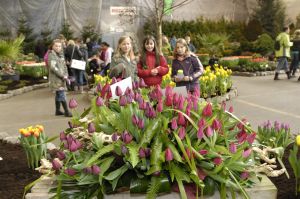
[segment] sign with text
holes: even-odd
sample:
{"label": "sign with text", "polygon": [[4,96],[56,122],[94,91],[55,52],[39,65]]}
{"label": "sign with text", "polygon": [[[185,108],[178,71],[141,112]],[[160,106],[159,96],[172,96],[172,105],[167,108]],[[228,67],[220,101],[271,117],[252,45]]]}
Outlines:
{"label": "sign with text", "polygon": [[137,14],[136,7],[129,7],[115,6],[111,6],[110,9],[110,14],[113,15],[125,15],[129,16],[131,15],[135,15]]}
{"label": "sign with text", "polygon": [[116,97],[115,91],[117,86],[119,86],[121,89],[123,94],[124,94],[128,86],[131,90],[132,88],[132,82],[131,77],[129,77],[113,84],[110,86],[112,94],[112,98],[115,99],[119,98],[118,97],[117,95]]}

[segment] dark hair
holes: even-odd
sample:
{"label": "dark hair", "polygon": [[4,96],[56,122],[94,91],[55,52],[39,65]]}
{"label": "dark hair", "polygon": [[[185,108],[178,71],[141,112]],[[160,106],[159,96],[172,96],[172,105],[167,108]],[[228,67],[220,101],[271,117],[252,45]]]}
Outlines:
{"label": "dark hair", "polygon": [[284,28],[283,26],[283,30],[284,32],[288,30],[289,28],[289,26],[285,26]]}
{"label": "dark hair", "polygon": [[104,45],[108,47],[111,46],[106,42],[100,42],[102,43],[99,45]]}
{"label": "dark hair", "polygon": [[143,45],[141,59],[143,66],[144,69],[146,66],[146,54],[147,50],[145,48],[145,44],[148,44],[151,39],[154,43],[154,48],[153,50],[155,54],[155,60],[156,58],[155,65],[155,66],[159,66],[160,62],[160,56],[157,48],[157,44],[155,38],[153,36],[149,35],[145,37],[143,41]]}

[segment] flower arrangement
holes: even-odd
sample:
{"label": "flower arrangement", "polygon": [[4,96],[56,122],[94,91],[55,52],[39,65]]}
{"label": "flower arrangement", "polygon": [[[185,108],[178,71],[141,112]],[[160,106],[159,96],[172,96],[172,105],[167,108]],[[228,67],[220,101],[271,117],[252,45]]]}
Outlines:
{"label": "flower arrangement", "polygon": [[41,125],[37,125],[35,126],[30,126],[26,128],[23,128],[19,129],[20,134],[21,134],[19,138],[21,144],[25,151],[27,158],[28,163],[28,167],[34,169],[38,167],[39,166],[39,162],[42,158],[46,158],[46,152],[47,149],[45,141],[46,141],[46,137],[44,133],[44,127]]}
{"label": "flower arrangement", "polygon": [[171,67],[169,71],[165,76],[162,77],[162,81],[161,86],[162,88],[166,88],[168,86],[175,87],[176,83],[171,80]]}
{"label": "flower arrangement", "polygon": [[290,154],[288,159],[290,164],[292,167],[295,177],[296,184],[295,185],[295,191],[296,197],[299,191],[300,193],[300,186],[299,182],[300,178],[300,159],[298,155],[298,150],[300,146],[300,135],[299,135],[297,136],[296,137],[295,142],[292,150],[290,150]]}
{"label": "flower arrangement", "polygon": [[[147,92],[143,92],[143,81],[133,83],[133,90],[128,88],[123,94],[117,87],[116,92],[119,100],[109,100],[110,92],[109,86],[105,86],[99,90],[98,94],[92,101],[91,108],[87,109],[77,120],[70,122],[70,127],[60,134],[61,143],[57,158],[53,160],[53,168],[56,172],[58,183],[56,195],[61,198],[72,197],[89,198],[127,189],[132,193],[146,193],[148,198],[155,198],[159,192],[170,192],[172,187],[178,188],[182,199],[188,198],[192,195],[197,197],[206,193],[213,194],[215,188],[219,189],[221,198],[226,198],[226,189],[230,190],[234,198],[237,191],[241,191],[245,198],[250,198],[243,188],[251,185],[250,176],[254,173],[247,170],[254,164],[252,152],[252,146],[255,136],[251,129],[230,112],[225,110],[225,105],[214,104],[198,101],[199,95],[184,97],[173,92],[171,87],[167,86],[164,95],[159,87],[155,87]],[[188,191],[187,186],[191,186],[193,191]]]}
{"label": "flower arrangement", "polygon": [[94,74],[94,79],[95,83],[94,81],[95,85],[101,84],[99,85],[105,85],[106,83],[110,83],[111,81],[109,77],[107,76],[97,75],[99,74]]}

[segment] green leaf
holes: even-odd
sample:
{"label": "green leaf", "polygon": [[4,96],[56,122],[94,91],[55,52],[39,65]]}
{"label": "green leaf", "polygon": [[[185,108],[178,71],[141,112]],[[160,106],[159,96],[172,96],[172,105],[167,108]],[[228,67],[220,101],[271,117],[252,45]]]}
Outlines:
{"label": "green leaf", "polygon": [[169,170],[171,178],[171,179],[173,182],[175,177],[177,180],[184,181],[189,183],[191,181],[189,176],[187,172],[184,169],[185,167],[179,165],[173,162],[170,162],[169,166]]}
{"label": "green leaf", "polygon": [[161,120],[160,118],[156,118],[156,119],[151,120],[149,124],[144,132],[144,133],[139,145],[140,147],[146,145],[144,144],[149,144],[154,136],[155,136],[156,133],[162,129],[160,129],[161,125]]}
{"label": "green leaf", "polygon": [[132,142],[129,144],[125,146],[128,148],[129,152],[129,161],[132,165],[133,168],[138,164],[140,160],[139,157],[139,148],[137,144],[133,142]]}
{"label": "green leaf", "polygon": [[180,193],[181,199],[187,199],[187,197],[183,184],[181,180],[177,180],[178,185]]}
{"label": "green leaf", "polygon": [[109,157],[105,159],[104,159],[100,166],[101,171],[99,175],[99,182],[101,186],[102,184],[103,177],[106,171],[108,170],[115,158],[113,157]]}
{"label": "green leaf", "polygon": [[155,176],[152,176],[151,179],[151,181],[148,187],[147,192],[146,199],[155,199],[159,190],[160,186],[160,181],[159,177]]}
{"label": "green leaf", "polygon": [[130,193],[146,193],[149,183],[149,179],[145,177],[143,178],[135,178],[131,180],[130,187]]}
{"label": "green leaf", "polygon": [[101,156],[114,150],[114,145],[112,144],[111,144],[104,146],[104,147],[97,151],[95,155],[91,157],[87,164],[89,166],[90,166],[101,157]]}
{"label": "green leaf", "polygon": [[115,179],[121,176],[128,170],[128,167],[125,163],[123,166],[113,171],[106,176],[105,179],[110,181]]}

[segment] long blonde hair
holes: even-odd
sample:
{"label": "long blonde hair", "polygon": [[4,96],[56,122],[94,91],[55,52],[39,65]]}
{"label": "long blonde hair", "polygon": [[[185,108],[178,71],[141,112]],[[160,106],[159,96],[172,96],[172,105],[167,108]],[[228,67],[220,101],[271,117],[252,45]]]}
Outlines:
{"label": "long blonde hair", "polygon": [[187,43],[185,39],[181,38],[178,38],[176,41],[176,43],[173,54],[174,59],[177,59],[178,55],[177,50],[177,44],[181,44],[184,45],[185,49],[186,47],[186,53],[185,51],[184,57],[186,57],[190,56],[190,51]]}
{"label": "long blonde hair", "polygon": [[129,54],[128,52],[128,56],[132,57],[131,56],[133,53],[132,41],[130,37],[128,36],[121,36],[118,41],[118,45],[116,50],[115,53],[114,57],[116,58],[120,58],[124,53],[121,51],[121,47],[120,47],[122,42],[126,39],[129,39],[131,44],[131,48]]}

